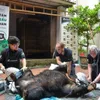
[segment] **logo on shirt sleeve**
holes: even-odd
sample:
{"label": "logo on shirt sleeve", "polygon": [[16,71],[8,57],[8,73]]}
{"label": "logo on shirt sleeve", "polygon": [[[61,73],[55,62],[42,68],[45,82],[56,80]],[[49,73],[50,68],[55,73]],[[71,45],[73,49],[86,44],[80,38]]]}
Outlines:
{"label": "logo on shirt sleeve", "polygon": [[22,52],[21,55],[23,58],[25,56],[24,52]]}
{"label": "logo on shirt sleeve", "polygon": [[2,59],[2,55],[0,55],[0,59]]}

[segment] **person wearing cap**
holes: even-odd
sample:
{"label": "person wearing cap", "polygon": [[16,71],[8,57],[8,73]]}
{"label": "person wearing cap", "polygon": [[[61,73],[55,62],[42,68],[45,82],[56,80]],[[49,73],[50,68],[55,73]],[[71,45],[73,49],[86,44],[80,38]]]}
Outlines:
{"label": "person wearing cap", "polygon": [[89,48],[89,54],[87,55],[88,65],[88,81],[93,82],[91,83],[95,83],[100,82],[100,52],[97,47],[96,45],[90,45]]}
{"label": "person wearing cap", "polygon": [[[66,65],[65,67],[63,67],[63,70],[65,70],[68,75],[75,76],[75,68],[74,69],[75,65],[73,63],[72,51],[70,49],[67,48],[66,49],[64,44],[61,42],[56,44],[56,46],[55,46],[55,53],[54,55],[56,59],[56,61],[58,65]],[[67,67],[66,66],[67,66]],[[62,68],[61,69],[62,69]]]}
{"label": "person wearing cap", "polygon": [[[22,49],[20,47],[19,49],[20,41],[17,37],[13,36],[10,36],[8,39],[8,41],[9,47],[1,52],[0,59],[0,68],[4,73],[5,69],[6,69],[10,67],[12,67],[20,69],[22,68],[22,70],[23,70],[27,69],[26,64],[25,54],[24,53]],[[21,64],[22,66],[23,67],[20,66]]]}

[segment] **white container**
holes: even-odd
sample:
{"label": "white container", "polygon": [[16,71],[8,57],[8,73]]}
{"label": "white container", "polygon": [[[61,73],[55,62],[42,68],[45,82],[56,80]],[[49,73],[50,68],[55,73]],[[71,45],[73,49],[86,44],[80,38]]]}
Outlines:
{"label": "white container", "polygon": [[100,83],[96,83],[96,89],[100,89]]}

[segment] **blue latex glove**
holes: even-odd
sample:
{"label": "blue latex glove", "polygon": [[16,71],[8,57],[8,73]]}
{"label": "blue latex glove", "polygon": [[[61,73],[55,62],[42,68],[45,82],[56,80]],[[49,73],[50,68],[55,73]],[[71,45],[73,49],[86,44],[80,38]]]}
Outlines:
{"label": "blue latex glove", "polygon": [[51,97],[49,98],[44,98],[40,100],[62,100],[56,97]]}
{"label": "blue latex glove", "polygon": [[20,95],[16,95],[15,100],[24,100],[23,97],[22,99]]}

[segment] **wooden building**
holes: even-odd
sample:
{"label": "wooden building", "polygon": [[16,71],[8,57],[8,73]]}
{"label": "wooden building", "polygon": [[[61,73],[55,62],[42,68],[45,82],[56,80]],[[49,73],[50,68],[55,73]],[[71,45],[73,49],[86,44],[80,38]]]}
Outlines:
{"label": "wooden building", "polygon": [[62,14],[66,13],[65,10],[66,8],[70,7],[75,3],[68,0],[0,0],[0,5],[10,6],[10,21],[9,34],[10,36],[13,35],[17,36],[21,41],[20,47],[23,48],[23,49],[25,53],[27,58],[47,58],[51,57],[55,47],[56,42],[60,40],[60,22],[62,17],[66,17]]}

